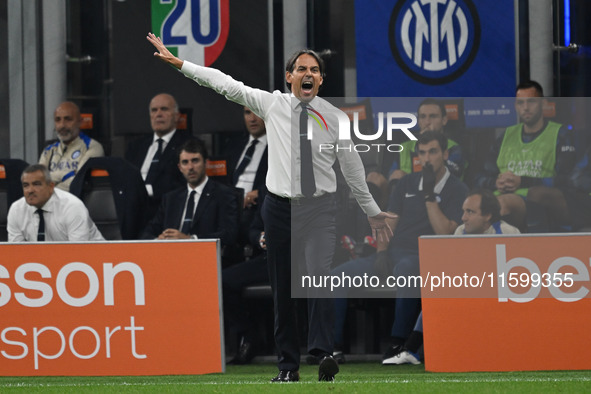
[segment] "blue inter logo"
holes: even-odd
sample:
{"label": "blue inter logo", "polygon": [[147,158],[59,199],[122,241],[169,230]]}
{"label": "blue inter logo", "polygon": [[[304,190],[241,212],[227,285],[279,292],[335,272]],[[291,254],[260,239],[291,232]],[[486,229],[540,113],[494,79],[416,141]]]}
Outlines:
{"label": "blue inter logo", "polygon": [[480,40],[480,22],[476,9],[470,0],[404,0],[397,3],[391,16],[389,28],[389,41],[394,58],[405,73],[417,81],[428,84],[443,84],[453,81],[467,70],[477,54]]}

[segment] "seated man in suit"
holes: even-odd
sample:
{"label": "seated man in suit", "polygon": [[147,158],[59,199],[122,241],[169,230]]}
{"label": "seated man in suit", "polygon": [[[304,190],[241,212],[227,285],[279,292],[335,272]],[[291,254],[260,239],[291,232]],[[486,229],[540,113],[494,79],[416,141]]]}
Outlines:
{"label": "seated man in suit", "polygon": [[177,169],[178,147],[190,138],[190,131],[176,130],[177,122],[180,116],[177,102],[174,97],[168,94],[162,93],[153,97],[149,106],[151,127],[153,132],[130,143],[127,148],[125,158],[140,170],[145,183],[147,193],[149,197],[145,220],[149,221],[155,214],[160,204],[163,195],[185,184],[185,181]]}
{"label": "seated man in suit", "polygon": [[189,139],[179,149],[178,168],[186,180],[185,185],[164,195],[159,209],[156,215],[144,230],[143,239],[177,239],[220,238],[222,247],[235,241],[237,233],[238,220],[237,199],[235,193],[226,186],[208,179],[205,164],[208,156],[205,145],[199,140]]}
{"label": "seated man in suit", "polygon": [[62,190],[69,191],[69,187],[77,172],[90,157],[100,157],[104,156],[104,151],[101,144],[80,131],[81,118],[79,106],[72,102],[63,102],[58,106],[54,112],[54,125],[58,140],[45,148],[41,154],[38,162],[48,168],[52,180],[57,188]]}

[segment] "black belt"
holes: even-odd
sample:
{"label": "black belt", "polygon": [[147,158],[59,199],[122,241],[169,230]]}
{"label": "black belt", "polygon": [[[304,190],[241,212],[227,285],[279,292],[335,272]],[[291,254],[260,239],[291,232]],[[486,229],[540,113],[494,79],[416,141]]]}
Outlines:
{"label": "black belt", "polygon": [[292,205],[304,205],[317,203],[333,196],[334,196],[334,193],[326,193],[320,196],[316,197],[296,197],[298,198],[283,197],[276,195],[268,191],[267,194],[270,197],[278,201],[291,204]]}

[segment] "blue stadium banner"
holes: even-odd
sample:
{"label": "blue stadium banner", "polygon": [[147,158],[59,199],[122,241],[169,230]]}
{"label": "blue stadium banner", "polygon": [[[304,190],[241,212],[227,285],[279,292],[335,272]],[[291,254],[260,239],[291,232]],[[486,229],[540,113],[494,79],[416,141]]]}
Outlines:
{"label": "blue stadium banner", "polygon": [[355,6],[356,22],[356,42],[358,97],[422,96],[443,97],[476,96],[513,96],[516,83],[515,32],[514,0],[401,0],[393,2],[386,2],[379,0],[356,0]]}

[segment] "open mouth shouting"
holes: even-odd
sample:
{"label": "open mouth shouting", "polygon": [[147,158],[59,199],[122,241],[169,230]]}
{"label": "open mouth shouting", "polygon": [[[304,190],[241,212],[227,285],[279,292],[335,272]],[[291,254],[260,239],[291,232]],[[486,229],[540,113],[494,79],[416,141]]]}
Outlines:
{"label": "open mouth shouting", "polygon": [[312,80],[305,80],[307,81],[303,81],[301,87],[301,91],[303,95],[311,95],[313,92],[314,84]]}

